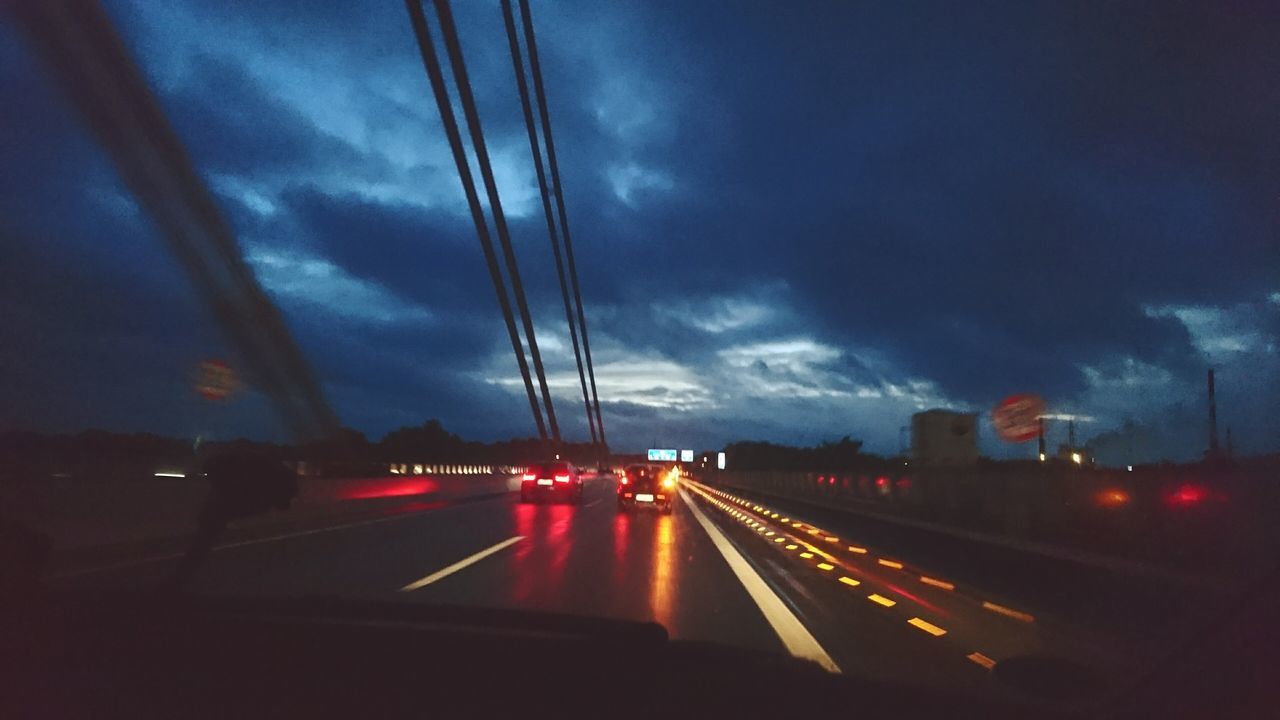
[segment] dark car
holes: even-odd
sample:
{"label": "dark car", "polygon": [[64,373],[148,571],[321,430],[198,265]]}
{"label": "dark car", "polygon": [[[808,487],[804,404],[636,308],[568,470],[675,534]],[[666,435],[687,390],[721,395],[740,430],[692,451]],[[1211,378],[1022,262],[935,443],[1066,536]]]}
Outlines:
{"label": "dark car", "polygon": [[619,479],[617,490],[617,506],[620,513],[640,507],[655,507],[665,514],[672,511],[678,475],[674,470],[655,465],[635,464],[626,467],[624,473]]}
{"label": "dark car", "polygon": [[576,504],[581,502],[583,491],[583,484],[577,468],[571,463],[564,461],[554,461],[530,466],[522,477],[521,488],[521,502],[534,502],[541,499],[565,501]]}

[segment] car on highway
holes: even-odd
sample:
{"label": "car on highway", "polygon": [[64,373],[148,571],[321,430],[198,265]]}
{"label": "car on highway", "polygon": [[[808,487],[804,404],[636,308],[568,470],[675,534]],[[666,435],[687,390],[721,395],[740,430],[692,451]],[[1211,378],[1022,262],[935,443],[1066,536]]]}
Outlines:
{"label": "car on highway", "polygon": [[520,495],[521,502],[528,503],[546,499],[576,504],[580,503],[583,495],[583,483],[578,468],[569,462],[560,460],[531,465],[522,476]]}
{"label": "car on highway", "polygon": [[678,476],[675,471],[658,465],[642,464],[633,464],[625,468],[623,475],[619,478],[617,488],[617,508],[619,512],[625,512],[639,508],[652,507],[667,515],[672,511]]}

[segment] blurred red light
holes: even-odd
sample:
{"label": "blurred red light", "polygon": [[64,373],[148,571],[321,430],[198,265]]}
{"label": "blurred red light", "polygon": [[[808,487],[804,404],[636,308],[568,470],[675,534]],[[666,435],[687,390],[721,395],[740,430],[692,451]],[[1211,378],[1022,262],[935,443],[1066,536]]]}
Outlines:
{"label": "blurred red light", "polygon": [[536,473],[524,473],[523,476],[523,480],[528,481],[536,480]]}
{"label": "blurred red light", "polygon": [[558,474],[554,476],[555,482],[567,483],[570,479],[570,474]]}
{"label": "blurred red light", "polygon": [[1169,496],[1169,500],[1172,504],[1183,506],[1197,504],[1206,499],[1207,495],[1206,491],[1201,487],[1190,484],[1183,484],[1176,488]]}
{"label": "blurred red light", "polygon": [[888,485],[890,480],[886,477],[881,476],[876,479],[876,484],[880,487],[884,487]]}
{"label": "blurred red light", "polygon": [[359,481],[354,481],[337,494],[338,499],[344,500],[371,499],[375,498],[423,495],[435,492],[437,488],[437,482],[431,479],[423,478],[421,479],[389,480],[374,479]]}

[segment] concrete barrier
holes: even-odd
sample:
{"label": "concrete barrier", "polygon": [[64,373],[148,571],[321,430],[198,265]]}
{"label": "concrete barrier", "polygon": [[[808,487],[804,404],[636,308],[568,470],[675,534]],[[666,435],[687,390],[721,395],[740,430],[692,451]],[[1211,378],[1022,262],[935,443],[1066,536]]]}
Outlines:
{"label": "concrete barrier", "polygon": [[[86,477],[13,480],[0,483],[0,516],[53,537],[57,551],[188,535],[194,529],[208,486],[201,478],[163,477],[100,480]],[[341,514],[409,502],[455,500],[518,491],[520,476],[491,474],[417,475],[358,478],[299,478],[299,492],[290,509],[271,516],[282,520],[301,515],[312,517]]]}
{"label": "concrete barrier", "polygon": [[1135,472],[1057,466],[1026,469],[944,469],[873,473],[843,472],[715,472],[704,475],[707,482],[890,519],[898,518],[1033,543],[1054,545],[1186,569],[1201,569],[1218,565],[1240,568],[1275,564],[1280,555],[1280,491],[1271,471],[1212,469],[1194,466],[1145,469]]}

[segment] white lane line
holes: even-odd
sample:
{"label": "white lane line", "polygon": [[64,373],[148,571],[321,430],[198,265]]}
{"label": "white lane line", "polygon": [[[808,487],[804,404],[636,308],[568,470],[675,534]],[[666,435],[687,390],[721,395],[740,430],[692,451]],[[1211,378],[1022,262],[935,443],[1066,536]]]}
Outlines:
{"label": "white lane line", "polygon": [[514,536],[448,566],[402,587],[400,591],[413,591],[435,582],[459,571],[523,539],[525,536]]}
{"label": "white lane line", "polygon": [[[215,545],[211,552],[273,542],[294,538],[406,519],[420,516],[427,512],[438,513],[466,506],[465,504],[431,510],[406,512],[379,518],[319,528]],[[184,550],[122,561],[100,566],[51,573],[46,579],[54,581],[180,558],[187,554]]]}
{"label": "white lane line", "polygon": [[683,500],[752,599],[757,605],[779,638],[793,656],[815,661],[825,669],[833,673],[841,673],[840,668],[821,646],[816,639],[748,562],[717,526],[712,523],[682,488],[679,492]]}
{"label": "white lane line", "polygon": [[[217,551],[266,543],[369,525],[412,517],[421,514],[415,512],[357,522],[259,538],[216,545],[211,551]],[[48,579],[57,580],[130,567],[179,558],[185,555],[185,551],[176,551],[159,555],[123,561],[107,565],[61,572],[50,575]]]}

